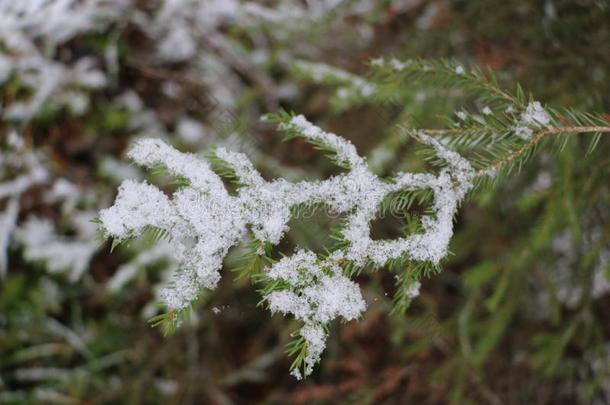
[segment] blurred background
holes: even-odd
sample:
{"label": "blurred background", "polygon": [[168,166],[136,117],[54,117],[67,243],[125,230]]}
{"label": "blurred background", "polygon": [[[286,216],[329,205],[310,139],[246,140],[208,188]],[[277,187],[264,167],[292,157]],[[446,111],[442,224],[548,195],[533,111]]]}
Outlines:
{"label": "blurred background", "polygon": [[[162,310],[155,305],[158,291],[176,266],[166,245],[142,240],[110,250],[111,243],[97,238],[94,220],[99,210],[112,204],[118,184],[125,178],[146,179],[171,192],[172,180],[140,169],[124,158],[127,146],[139,136],[160,137],[181,150],[202,154],[218,144],[247,154],[266,177],[292,180],[327,177],[337,171],[320,153],[302,141],[282,142],[274,127],[259,120],[261,114],[283,109],[303,114],[323,128],[350,139],[380,176],[402,170],[421,171],[426,164],[397,126],[408,122],[419,127],[440,128],[445,114],[479,105],[457,90],[402,82],[383,100],[367,97],[367,85],[373,82],[368,62],[376,57],[454,59],[468,66],[491,67],[504,87],[514,89],[518,82],[544,104],[610,114],[610,3],[606,0],[287,0],[283,1],[191,0],[0,0],[0,403],[135,404],[363,403],[414,404],[610,404],[610,139],[601,137],[593,151],[586,135],[571,137],[559,148],[541,149],[521,170],[492,190],[473,194],[459,212],[450,256],[443,263],[443,272],[423,281],[420,295],[403,315],[390,315],[395,275],[382,271],[358,276],[368,308],[362,320],[333,326],[323,358],[313,375],[300,383],[288,374],[291,360],[283,352],[296,323],[260,307],[257,287],[231,273],[239,263],[239,248],[228,256],[219,289],[203,294],[190,319],[168,338],[146,322]],[[329,244],[333,221],[322,215],[291,221],[291,230],[278,249],[289,253],[296,245],[319,251]],[[384,218],[374,224],[374,237],[393,238],[400,234],[400,219]]]}

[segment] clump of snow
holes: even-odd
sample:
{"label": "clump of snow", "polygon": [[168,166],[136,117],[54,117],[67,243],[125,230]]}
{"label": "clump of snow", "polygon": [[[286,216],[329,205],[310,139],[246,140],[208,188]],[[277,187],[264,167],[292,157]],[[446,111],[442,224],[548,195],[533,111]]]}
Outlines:
{"label": "clump of snow", "polygon": [[129,237],[131,233],[139,233],[145,226],[150,225],[159,227],[163,225],[171,225],[166,223],[170,215],[174,214],[168,199],[159,189],[146,183],[139,183],[129,180],[125,180],[121,185],[115,203],[115,209],[111,211],[107,210],[103,210],[100,214],[100,218],[104,224],[105,229],[113,236],[121,239]]}
{"label": "clump of snow", "polygon": [[366,306],[358,285],[341,274],[341,269],[333,260],[319,260],[314,253],[306,251],[299,251],[291,257],[284,258],[275,264],[268,270],[267,275],[271,280],[280,280],[286,282],[287,288],[271,292],[265,298],[272,312],[279,312],[283,314],[291,314],[305,323],[299,334],[305,339],[307,346],[304,373],[305,377],[311,373],[325,347],[326,335],[323,325],[338,317],[342,318],[347,321],[357,318],[364,310]]}
{"label": "clump of snow", "polygon": [[242,215],[236,203],[226,190],[220,178],[210,169],[208,164],[192,155],[181,153],[159,140],[147,139],[136,142],[128,155],[145,167],[154,167],[159,164],[164,164],[172,175],[186,177],[192,185],[175,192],[172,201],[162,192],[152,185],[127,180],[122,183],[114,206],[101,212],[100,218],[107,232],[112,236],[120,239],[138,235],[147,225],[165,229],[170,235],[170,243],[184,270],[175,274],[171,291],[166,291],[162,294],[170,308],[183,308],[196,298],[201,288],[215,288],[220,277],[219,272],[224,256],[228,253],[228,249],[239,241],[245,231]]}
{"label": "clump of snow", "polygon": [[527,140],[531,138],[535,130],[550,126],[551,118],[549,115],[538,101],[533,101],[528,104],[525,110],[521,113],[519,122],[514,126],[515,135],[522,139]]}
{"label": "clump of snow", "polygon": [[533,131],[530,127],[523,125],[520,124],[514,127],[515,135],[520,138],[524,140],[528,140],[532,137],[533,133]]}
{"label": "clump of snow", "polygon": [[529,103],[525,111],[521,115],[521,119],[523,123],[536,127],[545,127],[549,125],[551,121],[551,118],[538,101],[534,101]]}
{"label": "clump of snow", "polygon": [[410,285],[406,292],[406,294],[409,299],[413,299],[419,296],[420,292],[421,284],[419,281],[416,281]]}

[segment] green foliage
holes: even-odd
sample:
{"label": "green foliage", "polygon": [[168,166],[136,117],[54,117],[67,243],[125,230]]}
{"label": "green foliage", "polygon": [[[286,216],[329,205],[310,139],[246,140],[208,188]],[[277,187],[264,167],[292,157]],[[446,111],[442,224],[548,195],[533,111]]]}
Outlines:
{"label": "green foliage", "polygon": [[412,299],[409,293],[410,288],[417,282],[424,277],[428,277],[432,274],[440,272],[440,267],[426,262],[420,262],[406,265],[400,264],[397,260],[397,263],[390,266],[397,268],[396,269],[397,274],[395,275],[396,281],[396,291],[393,298],[393,306],[390,313],[393,315],[404,315],[409,307]]}
{"label": "green foliage", "polygon": [[236,267],[231,269],[236,276],[236,280],[246,279],[253,283],[260,282],[263,277],[263,270],[265,266],[274,262],[275,261],[271,258],[272,246],[269,242],[262,242],[254,239],[247,243],[244,251],[239,260],[242,263]]}
{"label": "green foliage", "polygon": [[167,312],[162,313],[153,317],[148,321],[151,327],[159,328],[162,332],[165,337],[169,336],[175,333],[178,328],[185,322],[189,320],[192,312],[192,306],[191,306],[178,310],[174,310]]}
{"label": "green foliage", "polygon": [[515,96],[501,89],[493,71],[489,69],[485,71],[477,66],[469,67],[451,60],[432,60],[420,59],[396,60],[392,59],[378,63],[371,63],[381,85],[392,89],[397,86],[426,85],[430,87],[447,89],[458,88],[469,94],[480,97],[492,107],[505,108],[511,105],[517,107],[524,107],[526,103],[526,98],[520,86],[516,87]]}

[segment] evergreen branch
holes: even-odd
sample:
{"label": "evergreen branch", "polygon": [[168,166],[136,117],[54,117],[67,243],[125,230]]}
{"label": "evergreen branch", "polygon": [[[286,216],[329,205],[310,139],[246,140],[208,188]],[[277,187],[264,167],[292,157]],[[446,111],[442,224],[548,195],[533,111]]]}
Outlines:
{"label": "evergreen branch", "polygon": [[525,98],[522,89],[518,86],[516,97],[500,88],[491,69],[484,71],[479,68],[466,68],[456,62],[445,60],[435,61],[420,59],[412,59],[404,61],[393,59],[387,60],[379,59],[372,61],[371,65],[380,69],[381,75],[391,79],[397,77],[403,80],[408,79],[413,82],[429,83],[435,87],[446,86],[461,87],[470,91],[489,96],[512,105],[521,106],[525,104]]}
{"label": "evergreen branch", "polygon": [[576,126],[572,127],[558,127],[543,129],[536,133],[528,142],[518,149],[514,151],[504,158],[499,160],[485,168],[481,169],[476,172],[475,177],[478,178],[493,173],[503,166],[515,161],[524,155],[540,142],[549,136],[553,135],[566,134],[593,133],[601,134],[602,133],[610,133],[610,127],[598,126]]}

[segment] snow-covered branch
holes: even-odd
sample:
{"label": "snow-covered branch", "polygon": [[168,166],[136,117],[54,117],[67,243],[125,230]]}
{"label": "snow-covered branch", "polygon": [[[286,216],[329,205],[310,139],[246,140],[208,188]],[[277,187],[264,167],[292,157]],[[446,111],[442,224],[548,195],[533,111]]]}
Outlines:
{"label": "snow-covered branch", "polygon": [[[220,178],[206,161],[191,154],[181,153],[158,139],[142,139],[135,143],[127,155],[139,164],[149,168],[164,166],[171,176],[184,178],[186,183],[169,197],[156,187],[145,182],[124,181],[113,206],[100,212],[101,225],[108,236],[121,240],[138,236],[148,227],[160,228],[165,231],[180,268],[174,275],[173,282],[161,293],[165,303],[171,311],[182,310],[198,297],[202,288],[214,289],[218,283],[223,260],[231,248],[241,242],[249,229],[260,243],[278,244],[288,229],[292,208],[304,204],[324,204],[331,212],[348,216],[341,233],[347,243],[325,257],[303,250],[272,265],[263,275],[274,286],[265,297],[271,311],[292,314],[305,324],[300,333],[307,347],[303,362],[305,375],[309,374],[324,348],[327,323],[339,316],[347,320],[357,318],[366,307],[358,287],[343,272],[341,265],[348,262],[357,267],[370,263],[378,267],[400,258],[437,264],[445,256],[453,231],[453,218],[460,202],[471,187],[474,171],[467,161],[435,140],[423,134],[418,138],[433,148],[438,157],[446,162],[446,167],[437,175],[426,173],[399,173],[391,179],[382,179],[373,173],[348,140],[322,130],[302,116],[280,115],[279,129],[289,136],[299,136],[331,153],[337,163],[350,170],[324,180],[292,183],[282,179],[265,181],[245,155],[219,148],[214,156],[232,169],[240,184],[236,195],[230,195]],[[383,200],[390,194],[400,190],[412,191],[431,189],[434,196],[432,214],[421,217],[423,232],[392,240],[373,240],[370,235],[370,224],[377,215]]]}

